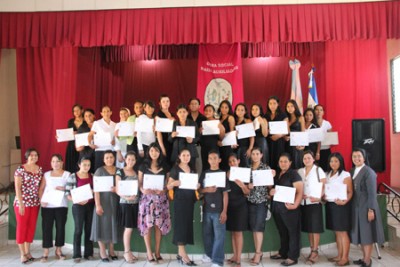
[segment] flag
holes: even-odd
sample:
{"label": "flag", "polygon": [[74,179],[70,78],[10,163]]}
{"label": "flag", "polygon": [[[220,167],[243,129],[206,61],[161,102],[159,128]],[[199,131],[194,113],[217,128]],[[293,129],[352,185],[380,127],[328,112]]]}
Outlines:
{"label": "flag", "polygon": [[303,113],[303,106],[302,93],[300,79],[299,70],[301,66],[301,64],[299,60],[295,59],[294,61],[290,60],[289,65],[292,70],[292,74],[291,93],[291,99],[295,100],[298,106],[301,113]]}
{"label": "flag", "polygon": [[232,106],[244,101],[243,82],[242,70],[241,47],[238,43],[233,44],[211,44],[199,45],[198,67],[197,88],[197,97],[204,100],[204,104],[212,104],[217,109],[221,101],[225,100],[229,100]]}
{"label": "flag", "polygon": [[309,75],[309,81],[308,86],[309,90],[308,95],[308,100],[307,107],[315,108],[313,107],[318,104],[318,100],[317,89],[315,80],[314,75],[315,67],[312,67],[308,75]]}

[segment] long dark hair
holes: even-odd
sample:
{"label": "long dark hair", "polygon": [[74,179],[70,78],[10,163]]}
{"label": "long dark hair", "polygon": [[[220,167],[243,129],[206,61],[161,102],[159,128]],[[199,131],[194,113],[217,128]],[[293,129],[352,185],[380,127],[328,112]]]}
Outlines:
{"label": "long dark hair", "polygon": [[153,148],[159,151],[159,156],[157,160],[157,167],[160,168],[164,167],[164,160],[162,152],[160,146],[155,142],[154,142],[150,144],[147,150],[146,154],[144,158],[143,164],[146,168],[150,168],[151,166],[152,160],[149,154],[151,148]]}
{"label": "long dark hair", "polygon": [[234,116],[232,106],[230,102],[227,100],[223,100],[219,105],[217,112],[220,118],[221,116],[221,110],[220,110],[222,105],[224,104],[228,105],[228,115]]}
{"label": "long dark hair", "polygon": [[278,106],[276,112],[277,115],[283,112],[281,111],[280,106],[280,101],[278,97],[276,96],[270,96],[268,99],[266,108],[266,112],[265,116],[270,119],[272,114],[272,112],[269,107],[269,103],[271,100],[275,100],[277,102]]}
{"label": "long dark hair", "polygon": [[342,171],[346,170],[345,169],[345,165],[343,156],[338,152],[333,152],[335,153],[330,154],[328,158],[328,166],[327,171],[328,173],[332,171],[332,169],[330,165],[331,158],[335,157],[336,158],[338,159],[340,165],[339,166],[338,171],[338,175],[340,175]]}
{"label": "long dark hair", "polygon": [[285,106],[285,111],[288,117],[290,118],[291,114],[287,111],[287,106],[290,102],[294,107],[295,108],[294,113],[295,117],[298,118],[302,115],[301,114],[300,110],[296,101],[292,99],[288,100]]}
{"label": "long dark hair", "polygon": [[303,113],[304,120],[305,119],[306,115],[307,112],[311,112],[313,115],[313,119],[311,121],[312,124],[316,126],[315,127],[319,128],[321,126],[319,126],[316,118],[314,109],[312,108],[306,108]]}
{"label": "long dark hair", "polygon": [[243,106],[245,111],[244,118],[244,119],[248,119],[249,118],[247,106],[243,103],[238,103],[235,107],[234,116],[236,125],[238,122],[238,116],[236,114],[237,109],[239,106]]}
{"label": "long dark hair", "polygon": [[251,111],[254,106],[257,106],[258,107],[260,112],[259,116],[264,117],[264,114],[263,109],[261,105],[257,103],[253,104],[252,103],[250,110],[250,116],[251,120],[254,120],[255,118],[252,113]]}

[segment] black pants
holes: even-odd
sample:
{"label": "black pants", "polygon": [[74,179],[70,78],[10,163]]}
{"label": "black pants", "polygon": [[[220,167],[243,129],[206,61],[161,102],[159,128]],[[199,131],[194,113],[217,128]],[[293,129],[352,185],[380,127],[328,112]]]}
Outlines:
{"label": "black pants", "polygon": [[64,207],[56,208],[47,208],[41,207],[42,225],[42,234],[43,232],[42,240],[42,248],[49,248],[53,247],[53,226],[55,221],[56,232],[55,239],[55,246],[60,247],[64,246],[65,240],[65,226],[67,219],[68,208]]}
{"label": "black pants", "polygon": [[85,233],[84,240],[84,257],[93,256],[93,243],[90,239],[92,223],[94,206],[94,202],[90,202],[84,205],[74,204],[72,207],[72,211],[74,219],[74,227],[75,225],[73,244],[73,258],[81,258],[81,242],[83,229]]}
{"label": "black pants", "polygon": [[292,260],[297,260],[300,255],[300,246],[301,218],[300,209],[284,212],[274,212],[274,219],[279,232],[280,237],[281,241],[281,245],[279,250],[279,254],[284,258],[288,258]]}

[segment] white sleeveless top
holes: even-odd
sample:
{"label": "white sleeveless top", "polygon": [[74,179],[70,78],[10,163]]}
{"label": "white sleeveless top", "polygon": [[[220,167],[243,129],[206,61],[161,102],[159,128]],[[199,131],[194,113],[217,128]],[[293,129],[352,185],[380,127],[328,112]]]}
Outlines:
{"label": "white sleeveless top", "polygon": [[[66,171],[64,171],[63,175],[60,177],[53,177],[49,175],[51,175],[51,171],[49,171],[44,174],[45,182],[46,180],[46,185],[44,191],[45,193],[47,189],[48,190],[52,190],[57,186],[61,186],[65,187],[67,182],[68,177],[70,176],[70,172]],[[65,195],[60,205],[55,205],[48,203],[46,207],[44,208],[51,208],[68,207],[67,200],[67,199]]]}
{"label": "white sleeveless top", "polygon": [[[317,166],[315,164],[307,175],[306,174],[306,168],[302,168],[298,170],[299,175],[301,176],[304,184],[304,194],[307,195],[307,188],[309,188],[311,183],[312,184],[320,182],[318,181],[317,170],[316,171]],[[326,178],[326,174],[324,172],[322,168],[318,168],[319,179],[321,180]],[[320,202],[313,202],[308,198],[304,200],[306,201],[301,201],[301,205],[319,204],[318,203]]]}

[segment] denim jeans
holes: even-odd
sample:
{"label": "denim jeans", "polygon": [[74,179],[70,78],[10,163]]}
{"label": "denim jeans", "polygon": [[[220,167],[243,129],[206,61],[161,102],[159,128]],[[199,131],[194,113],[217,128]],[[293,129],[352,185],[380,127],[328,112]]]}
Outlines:
{"label": "denim jeans", "polygon": [[215,213],[205,212],[203,215],[203,241],[206,255],[212,259],[212,263],[217,264],[223,267],[224,257],[224,247],[226,228],[226,224],[221,224],[219,220],[220,213]]}

